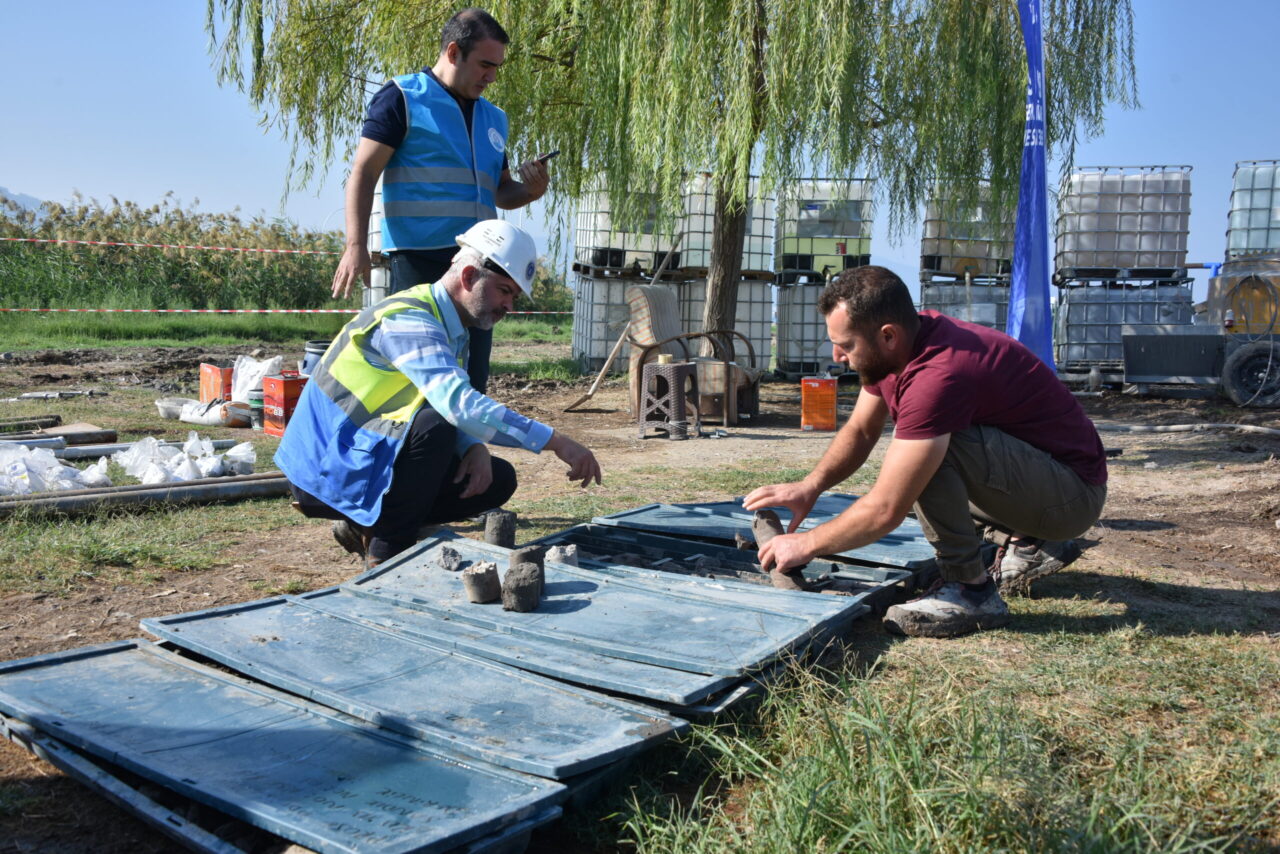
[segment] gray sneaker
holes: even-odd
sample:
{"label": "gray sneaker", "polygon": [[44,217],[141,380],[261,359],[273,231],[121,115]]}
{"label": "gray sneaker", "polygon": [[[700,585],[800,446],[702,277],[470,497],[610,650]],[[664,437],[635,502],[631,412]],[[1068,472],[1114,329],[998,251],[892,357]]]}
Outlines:
{"label": "gray sneaker", "polygon": [[944,582],[936,585],[922,596],[903,604],[890,606],[882,622],[890,632],[916,637],[953,637],[979,630],[1001,627],[1010,622],[1009,608],[994,587],[986,591],[975,593],[958,582]]}
{"label": "gray sneaker", "polygon": [[1024,542],[1016,542],[1011,540],[1006,548],[1000,550],[991,569],[991,574],[1003,595],[1029,595],[1031,581],[1056,572],[1075,561],[1081,554],[1081,550],[1074,540],[1062,541],[1048,541],[1028,540]]}

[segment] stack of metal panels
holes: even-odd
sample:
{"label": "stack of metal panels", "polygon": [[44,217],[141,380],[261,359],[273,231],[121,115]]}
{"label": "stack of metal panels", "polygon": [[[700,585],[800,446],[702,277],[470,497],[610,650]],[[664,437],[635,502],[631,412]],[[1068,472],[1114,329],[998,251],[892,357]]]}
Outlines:
{"label": "stack of metal panels", "polygon": [[[873,601],[916,573],[915,532],[907,532],[898,544],[832,558],[825,574],[859,580],[856,595],[827,596],[779,591],[746,582],[599,561],[579,567],[549,562],[541,604],[526,614],[466,602],[459,573],[442,567],[446,545],[468,562],[487,560],[506,567],[510,551],[447,534],[422,543],[399,557],[336,588],[143,621],[163,641],[132,640],[0,664],[0,730],[196,851],[243,851],[225,836],[228,823],[245,832],[277,835],[320,851],[479,851],[518,847],[533,829],[558,817],[564,799],[589,790],[640,752],[688,727],[683,717],[718,713],[751,693],[795,656],[849,626]],[[581,535],[674,553],[683,548],[728,558],[720,545],[628,529],[657,505],[576,529]],[[705,535],[743,527],[739,504],[673,508]],[[825,496],[813,513],[815,522],[839,512],[852,498]],[[896,564],[875,565],[875,556],[897,552]],[[204,822],[182,817],[205,809]]]}

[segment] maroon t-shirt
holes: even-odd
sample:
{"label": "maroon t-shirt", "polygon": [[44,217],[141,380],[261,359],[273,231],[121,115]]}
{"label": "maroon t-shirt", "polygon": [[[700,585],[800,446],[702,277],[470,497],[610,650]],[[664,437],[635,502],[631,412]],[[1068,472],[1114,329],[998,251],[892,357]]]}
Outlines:
{"label": "maroon t-shirt", "polygon": [[1017,340],[996,330],[944,316],[934,311],[922,311],[913,357],[900,374],[891,374],[879,383],[863,386],[865,391],[885,399],[895,426],[895,438],[926,439],[960,431],[974,425],[993,426],[1048,453],[1055,459],[1071,468],[1090,484],[1104,484],[1107,479],[1106,457],[1098,432],[1073,395],[1039,358]]}

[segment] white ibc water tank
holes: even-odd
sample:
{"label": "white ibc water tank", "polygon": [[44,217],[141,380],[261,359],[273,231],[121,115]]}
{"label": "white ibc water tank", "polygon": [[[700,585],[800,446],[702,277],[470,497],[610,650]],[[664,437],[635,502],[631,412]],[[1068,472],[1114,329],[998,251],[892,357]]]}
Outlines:
{"label": "white ibc water tank", "polygon": [[[618,220],[602,179],[597,179],[578,202],[575,220],[575,262],[589,271],[613,271],[636,270],[652,275],[675,240],[671,231],[658,227],[658,198],[654,193],[636,192],[630,194],[630,201],[640,206],[643,213],[640,222],[624,227]],[[678,269],[678,253],[669,268]]]}
{"label": "white ibc water tank", "polygon": [[[773,286],[770,282],[749,279],[739,282],[738,287],[734,329],[750,341],[756,358],[755,366],[763,369],[768,368],[771,356],[773,329]],[[703,313],[706,302],[706,278],[698,278],[681,284],[678,289],[682,328],[687,332],[699,332],[703,330]],[[734,346],[736,355],[741,357],[745,348],[735,335]]]}
{"label": "white ibc water tank", "polygon": [[[715,214],[715,188],[713,176],[709,173],[698,173],[686,183],[684,195],[684,211],[680,226],[684,234],[679,267],[688,270],[700,271],[709,268],[710,263]],[[748,191],[748,211],[741,263],[742,272],[750,278],[766,278],[772,275],[775,220],[775,206],[773,197],[761,197],[759,178],[751,177]]]}
{"label": "white ibc water tank", "polygon": [[778,312],[776,358],[778,369],[785,373],[813,374],[824,371],[833,360],[833,347],[827,335],[825,318],[818,309],[818,300],[826,285],[819,283],[784,286],[778,288]]}
{"label": "white ibc water tank", "polygon": [[1014,210],[1006,211],[997,219],[989,203],[990,193],[985,187],[980,190],[976,207],[964,208],[946,185],[939,185],[927,204],[921,243],[921,274],[926,277],[937,276],[962,278],[967,274],[972,278],[997,279],[1007,282],[1011,267],[1014,220]]}
{"label": "white ibc water tank", "polygon": [[1138,167],[1083,167],[1065,178],[1059,196],[1055,264],[1059,278],[1083,278],[1093,271],[1140,270],[1133,277],[1169,276],[1151,271],[1185,270],[1191,186],[1189,166],[1146,166]]}
{"label": "white ibc water tank", "polygon": [[1251,254],[1280,251],[1280,161],[1272,160],[1238,161],[1235,171],[1227,235],[1227,260],[1240,258]]}
{"label": "white ibc water tank", "polygon": [[778,193],[774,269],[781,285],[795,283],[804,273],[816,273],[820,276],[833,275],[845,270],[870,263],[874,184],[869,179],[835,180],[809,178],[783,184]]}

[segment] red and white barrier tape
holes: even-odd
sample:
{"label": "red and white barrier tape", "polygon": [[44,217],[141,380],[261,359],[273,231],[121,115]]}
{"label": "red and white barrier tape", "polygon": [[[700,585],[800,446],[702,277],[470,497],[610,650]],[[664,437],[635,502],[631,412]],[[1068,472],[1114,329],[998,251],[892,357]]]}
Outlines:
{"label": "red and white barrier tape", "polygon": [[158,244],[126,242],[25,238],[0,237],[0,241],[46,244],[59,244],[149,248],[183,249],[240,252],[245,253],[322,255],[341,255],[338,251],[229,247],[194,245]]}
{"label": "red and white barrier tape", "polygon": [[[258,314],[355,314],[361,309],[347,309],[127,309],[105,308],[6,308],[0,307],[0,312],[57,312],[80,313],[169,313]],[[571,315],[573,311],[511,311],[507,315]]]}

